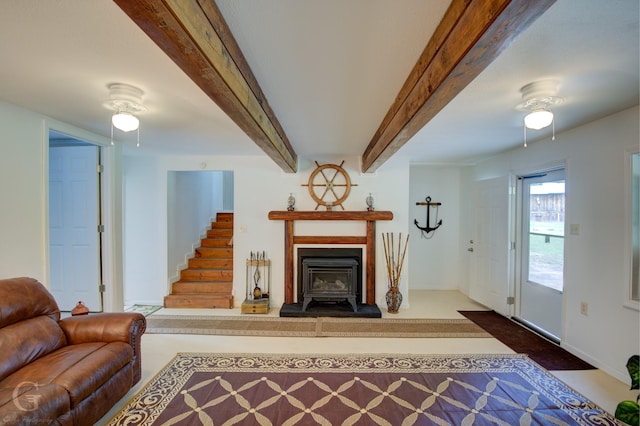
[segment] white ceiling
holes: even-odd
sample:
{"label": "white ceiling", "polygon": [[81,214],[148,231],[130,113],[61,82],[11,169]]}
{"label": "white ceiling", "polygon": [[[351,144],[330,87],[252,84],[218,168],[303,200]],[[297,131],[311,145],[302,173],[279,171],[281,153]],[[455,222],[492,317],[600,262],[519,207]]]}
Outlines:
{"label": "white ceiling", "polygon": [[[216,0],[219,7],[298,156],[309,160],[329,156],[358,156],[362,154],[450,2],[444,0]],[[118,82],[141,87],[148,112],[141,115],[141,154],[151,149],[176,154],[231,155],[263,155],[260,149],[110,0],[3,0],[0,18],[0,99],[108,137],[110,113],[102,104],[108,99],[107,84]],[[414,163],[470,163],[523,143],[522,113],[514,108],[521,100],[519,87],[536,80],[557,79],[563,103],[555,108],[557,132],[638,104],[639,88],[639,2],[635,0],[559,0],[540,19],[395,155],[408,155]],[[550,129],[528,132],[530,140],[549,137]],[[133,147],[136,136],[117,133],[117,137]]]}

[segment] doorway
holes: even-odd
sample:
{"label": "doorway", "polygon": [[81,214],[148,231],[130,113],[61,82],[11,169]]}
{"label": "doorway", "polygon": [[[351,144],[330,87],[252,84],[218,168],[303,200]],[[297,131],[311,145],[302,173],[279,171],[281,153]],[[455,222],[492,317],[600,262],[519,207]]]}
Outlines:
{"label": "doorway", "polygon": [[557,169],[548,172],[519,177],[519,204],[521,208],[518,216],[519,224],[519,273],[517,277],[518,302],[515,317],[558,343],[562,337],[564,266],[565,230],[565,169]]}
{"label": "doorway", "polygon": [[96,145],[50,130],[49,135],[49,222],[50,290],[62,311],[71,311],[80,300],[94,312],[103,311],[102,288],[101,235],[100,148]]}
{"label": "doorway", "polygon": [[504,176],[475,182],[473,189],[473,233],[467,249],[470,254],[469,271],[470,280],[469,295],[472,299],[488,307],[505,316],[510,316],[510,280],[512,268],[512,263],[510,245],[511,237],[510,214],[512,203],[511,190],[511,176]]}

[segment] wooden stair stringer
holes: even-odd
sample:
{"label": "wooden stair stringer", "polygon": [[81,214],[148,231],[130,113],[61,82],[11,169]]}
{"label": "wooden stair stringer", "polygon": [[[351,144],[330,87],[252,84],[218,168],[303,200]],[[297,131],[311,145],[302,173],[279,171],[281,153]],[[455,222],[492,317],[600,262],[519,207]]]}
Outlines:
{"label": "wooden stair stringer", "polygon": [[180,279],[172,284],[171,293],[164,298],[164,308],[223,308],[230,309],[234,307],[233,294],[233,247],[232,243],[233,231],[233,213],[218,213],[198,248],[194,249],[194,257],[189,259],[187,267],[180,272]]}

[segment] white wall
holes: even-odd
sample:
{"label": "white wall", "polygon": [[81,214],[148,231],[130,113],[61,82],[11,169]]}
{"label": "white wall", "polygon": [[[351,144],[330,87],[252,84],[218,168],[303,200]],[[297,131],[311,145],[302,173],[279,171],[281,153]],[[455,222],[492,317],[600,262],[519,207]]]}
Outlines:
{"label": "white wall", "polygon": [[44,137],[43,117],[31,112],[0,101],[0,152],[0,233],[2,240],[0,247],[0,277],[5,278],[20,276],[31,276],[46,284],[45,239],[45,220],[44,216],[45,190],[45,175],[46,147]]}
{"label": "white wall", "polygon": [[125,154],[124,163],[124,237],[123,252],[124,296],[125,304],[162,304],[164,295],[168,294],[167,259],[167,172],[161,169],[156,158],[151,156],[138,156],[132,157]]}
{"label": "white wall", "polygon": [[106,310],[122,309],[122,296],[118,290],[122,287],[122,273],[119,262],[121,250],[121,210],[119,200],[121,193],[119,176],[121,153],[120,146],[109,147],[109,141],[100,136],[5,102],[0,101],[0,196],[0,233],[2,240],[0,247],[0,278],[27,276],[37,279],[48,287],[49,266],[48,213],[48,134],[51,129],[101,146],[107,166],[103,176],[103,193],[107,195],[102,208],[108,230],[105,234],[103,257],[105,261],[104,283],[107,288],[104,306]]}
{"label": "white wall", "polygon": [[[630,255],[625,244],[625,185],[624,176],[626,153],[629,149],[638,148],[639,134],[638,126],[639,110],[635,107],[557,135],[555,142],[545,140],[530,144],[528,148],[519,148],[490,159],[463,173],[465,177],[461,192],[463,196],[462,211],[471,211],[469,192],[473,181],[512,174],[516,175],[533,171],[566,161],[566,223],[580,225],[580,235],[566,235],[564,308],[565,312],[562,346],[622,380],[628,380],[628,375],[624,367],[629,356],[639,353],[639,312],[624,306],[628,286],[625,257]],[[468,218],[461,220],[461,240],[472,234]],[[580,302],[589,303],[588,316],[580,314]]]}
{"label": "white wall", "polygon": [[234,177],[232,171],[227,170],[222,172],[222,184],[223,192],[220,199],[216,198],[216,205],[221,205],[221,209],[227,211],[233,211],[234,207]]}
{"label": "white wall", "polygon": [[[466,264],[462,263],[464,259],[463,254],[467,246],[462,247],[460,241],[460,203],[461,171],[459,167],[412,165],[410,169],[410,186],[409,227],[411,246],[410,256],[409,285],[410,289],[433,290],[444,290],[459,289],[462,280],[466,278]],[[429,195],[432,202],[442,202],[438,210],[438,216],[442,221],[442,226],[425,238],[414,223],[416,219],[421,227],[426,227],[426,206],[417,206],[416,202],[424,202]],[[430,214],[431,227],[435,225],[436,208],[432,206]]]}
{"label": "white wall", "polygon": [[[234,173],[234,297],[236,306],[243,302],[246,292],[245,261],[251,251],[266,251],[272,262],[272,306],[280,307],[284,300],[284,224],[280,221],[270,221],[267,213],[272,210],[285,210],[289,193],[295,193],[297,210],[313,210],[315,205],[304,185],[315,166],[311,161],[301,160],[298,174],[285,173],[266,156],[246,157],[214,157],[137,156],[126,158],[125,184],[126,192],[125,221],[125,277],[126,299],[132,302],[139,300],[160,303],[167,292],[167,243],[166,238],[167,172],[171,170],[200,170],[204,162],[208,170],[231,169]],[[377,210],[391,210],[394,214],[394,220],[377,222],[377,234],[384,232],[407,232],[409,174],[408,161],[401,159],[390,161],[373,174],[359,174],[358,158],[347,158],[344,167],[350,175],[353,187],[344,205],[346,210],[366,210],[365,197],[372,192]],[[296,222],[296,235],[365,235],[365,223],[327,221],[323,222]],[[387,287],[383,251],[379,239],[377,253],[377,303],[385,307],[384,296]],[[406,272],[400,288],[406,296],[404,307],[409,305]],[[319,163],[339,163],[344,159],[319,159]]]}

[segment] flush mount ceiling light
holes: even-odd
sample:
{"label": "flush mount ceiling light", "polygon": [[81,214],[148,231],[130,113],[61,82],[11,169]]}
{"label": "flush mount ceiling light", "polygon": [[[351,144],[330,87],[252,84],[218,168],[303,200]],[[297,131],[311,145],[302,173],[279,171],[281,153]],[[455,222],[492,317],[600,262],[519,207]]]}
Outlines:
{"label": "flush mount ceiling light", "polygon": [[143,90],[130,85],[119,83],[108,84],[109,94],[109,100],[104,103],[104,106],[115,112],[112,117],[112,141],[113,139],[113,127],[114,127],[124,132],[128,132],[138,130],[138,146],[139,144],[139,120],[136,115],[148,111],[142,104],[142,100]]}
{"label": "flush mount ceiling light", "polygon": [[125,132],[133,131],[139,128],[139,119],[130,113],[128,112],[120,111],[112,116],[112,122],[113,126]]}
{"label": "flush mount ceiling light", "polygon": [[526,115],[524,119],[525,126],[530,129],[539,130],[548,126],[553,122],[554,117],[553,113],[544,108],[535,110]]}
{"label": "flush mount ceiling light", "polygon": [[[526,129],[539,130],[554,124],[554,115],[549,109],[550,106],[558,105],[562,102],[562,98],[556,96],[558,82],[552,81],[540,81],[530,83],[519,89],[522,94],[523,102],[515,106],[519,110],[529,112],[524,118],[524,146],[527,147],[526,138]],[[552,132],[553,133],[552,140],[555,140],[555,127]]]}

